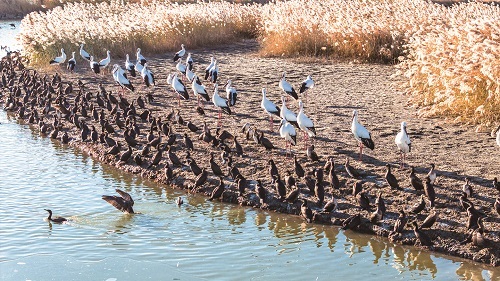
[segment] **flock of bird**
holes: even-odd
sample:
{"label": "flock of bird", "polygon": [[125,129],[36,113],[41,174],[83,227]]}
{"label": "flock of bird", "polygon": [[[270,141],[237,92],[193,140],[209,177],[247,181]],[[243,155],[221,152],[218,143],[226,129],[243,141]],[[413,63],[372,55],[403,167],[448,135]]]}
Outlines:
{"label": "flock of bird", "polygon": [[[125,96],[124,91],[134,92],[136,88],[129,78],[140,74],[145,87],[155,86],[155,77],[139,48],[136,53],[136,64],[132,63],[127,53],[124,69],[116,63],[112,68],[113,81],[120,86],[122,92],[115,96],[100,83],[96,95],[90,92],[86,84],[78,80],[78,89],[74,89],[72,83],[63,81],[58,73],[51,77],[23,67],[11,59],[2,60],[1,68],[2,76],[1,87],[4,92],[4,109],[16,113],[18,117],[39,126],[40,132],[67,143],[73,138],[67,133],[75,129],[80,132],[79,141],[103,145],[106,149],[105,155],[110,155],[121,164],[132,163],[146,169],[157,169],[162,166],[166,182],[175,182],[175,170],[187,166],[195,178],[193,184],[189,186],[190,192],[200,191],[209,181],[208,168],[201,168],[190,154],[194,152],[194,145],[210,145],[221,153],[220,159],[228,172],[217,163],[212,151],[208,165],[220,182],[209,194],[209,200],[222,198],[227,189],[223,179],[228,176],[237,187],[239,197],[244,197],[251,188],[249,180],[239,172],[234,158],[245,154],[236,136],[222,128],[221,113],[231,115],[237,102],[237,91],[229,79],[225,85],[226,99],[219,94],[217,81],[220,76],[217,60],[212,56],[203,77],[213,85],[213,93],[211,99],[199,76],[194,73],[192,55],[188,53],[186,61],[181,63],[186,52],[183,44],[173,58],[178,72],[168,75],[167,82],[180,100],[189,100],[189,93],[183,81],[190,81],[193,94],[198,98],[197,113],[204,115],[204,109],[199,100],[211,101],[219,111],[219,121],[215,135],[206,123],[200,128],[182,117],[179,110],[174,110],[164,119],[154,114],[147,104],[152,105],[155,99],[150,92],[144,98],[138,94],[131,103]],[[323,167],[316,166],[312,171],[305,171],[295,155],[293,163],[295,178],[289,170],[283,178],[272,158],[268,160],[268,170],[271,187],[266,187],[261,178],[255,181],[254,193],[261,205],[278,204],[292,205],[301,201],[300,213],[307,222],[322,221],[322,216],[339,210],[335,192],[342,187],[331,155]],[[285,140],[285,151],[292,153],[291,146],[297,145],[297,130],[303,131],[304,147],[309,161],[317,164],[320,158],[315,151],[314,140],[316,133],[314,122],[304,113],[304,104],[298,95],[305,95],[315,86],[311,76],[306,77],[297,93],[287,79],[284,71],[278,84],[283,94],[281,108],[266,97],[266,89],[262,88],[261,106],[270,119],[270,130],[274,131],[274,116],[280,119],[279,135]],[[419,179],[412,166],[409,178],[411,185],[417,193],[422,193],[420,200],[410,207],[402,207],[389,236],[396,237],[403,235],[410,214],[414,216],[411,222],[416,239],[422,246],[432,246],[432,240],[422,229],[431,227],[438,220],[439,212],[436,208],[436,192],[434,188],[437,176],[434,163],[424,180]],[[380,191],[377,195],[373,211],[368,192],[364,188],[363,174],[349,164],[347,157],[344,165],[347,175],[356,180],[352,188],[352,196],[361,209],[369,212],[368,219],[375,225],[386,218],[386,207]],[[467,178],[460,199],[460,208],[467,212],[469,235],[465,241],[480,246],[485,246],[484,227],[482,221],[486,215],[476,207],[470,198],[474,197],[472,186]],[[375,150],[375,144],[368,129],[359,122],[358,111],[353,110],[351,131],[359,146],[359,158],[363,155],[363,147]],[[117,189],[118,196],[105,195],[101,198],[125,213],[134,213],[132,197],[127,193]],[[241,129],[247,140],[254,140],[255,144],[269,150],[276,148],[268,138],[264,137],[264,132],[248,123]],[[411,145],[406,122],[402,122],[400,131],[395,138],[396,147],[401,154],[401,168],[405,168],[406,154],[411,152]],[[80,45],[80,54],[95,74],[99,74],[110,65],[111,59],[109,50],[106,58],[98,62],[84,50]],[[404,191],[395,175],[391,171],[391,165],[387,164],[384,179],[392,190]],[[343,220],[343,229],[358,229],[363,222],[363,216],[360,212]],[[49,63],[63,65],[66,61],[66,54],[62,48],[61,54]],[[288,98],[298,101],[298,115],[287,107]],[[300,185],[299,180],[303,181],[310,194],[316,198],[315,203],[308,199]],[[67,63],[68,70],[72,72],[76,66],[75,51]],[[425,209],[430,209],[429,215],[419,225],[417,215]],[[52,212],[48,209],[49,215],[48,220],[59,223],[67,219],[52,216]],[[500,196],[494,203],[493,209],[500,215]],[[185,153],[184,162],[174,150],[175,146]],[[500,146],[500,126],[496,132],[496,142]],[[500,185],[495,177],[493,185],[500,193]],[[197,142],[188,136],[193,133],[198,134]],[[181,196],[176,202],[182,204]],[[330,186],[330,193],[324,186]],[[178,139],[182,134],[182,144]],[[164,161],[164,151],[168,160]]]}

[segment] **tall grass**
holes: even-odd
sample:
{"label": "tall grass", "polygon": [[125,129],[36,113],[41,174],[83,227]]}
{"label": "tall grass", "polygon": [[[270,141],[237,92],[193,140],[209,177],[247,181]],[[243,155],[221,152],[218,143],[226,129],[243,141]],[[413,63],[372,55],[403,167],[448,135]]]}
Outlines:
{"label": "tall grass", "polygon": [[87,51],[98,56],[104,56],[106,50],[110,50],[113,56],[123,56],[127,53],[134,52],[138,46],[146,53],[157,53],[167,51],[178,50],[181,42],[192,48],[214,44],[222,44],[241,37],[256,36],[259,22],[259,4],[246,5],[218,2],[187,4],[154,1],[144,4],[137,3],[123,4],[119,0],[108,3],[104,2],[99,4],[79,3],[69,3],[62,7],[57,7],[45,13],[32,13],[26,16],[22,22],[23,27],[20,37],[26,52],[34,63],[43,63],[59,53],[60,47],[68,51],[77,49],[80,43],[85,43]]}

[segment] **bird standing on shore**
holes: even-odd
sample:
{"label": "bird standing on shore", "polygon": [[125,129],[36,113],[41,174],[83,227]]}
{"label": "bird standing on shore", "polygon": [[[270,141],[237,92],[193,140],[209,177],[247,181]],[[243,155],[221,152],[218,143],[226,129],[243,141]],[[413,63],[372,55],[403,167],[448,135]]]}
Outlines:
{"label": "bird standing on shore", "polygon": [[125,72],[118,64],[114,64],[113,67],[112,71],[114,80],[120,85],[122,89],[125,88],[126,88],[133,92],[134,90],[134,88],[130,81],[125,77]]}
{"label": "bird standing on shore", "polygon": [[500,145],[500,126],[498,126],[498,128],[496,130],[496,142],[499,147]]}
{"label": "bird standing on shore", "polygon": [[[288,153],[288,146],[291,145],[296,145],[296,132],[294,127],[289,123],[288,123],[286,119],[282,119],[280,128],[279,133],[280,131],[280,136],[285,139],[285,149]],[[290,148],[290,153],[291,151],[291,146]]]}
{"label": "bird standing on shore", "polygon": [[223,110],[226,114],[231,115],[231,110],[229,106],[228,101],[221,97],[220,96],[218,93],[218,86],[219,85],[215,84],[213,96],[212,97],[212,101],[215,106],[219,108],[218,123],[218,127],[222,126],[221,125],[222,112]]}
{"label": "bird standing on shore", "polygon": [[236,104],[237,98],[237,92],[235,88],[233,87],[232,86],[232,81],[229,79],[225,85],[225,89],[229,106],[233,106]]}
{"label": "bird standing on shore", "polygon": [[66,55],[63,48],[61,50],[61,56],[56,57],[48,63],[52,64],[50,65],[57,64],[61,64],[65,62],[66,60]]}
{"label": "bird standing on shore", "polygon": [[130,62],[129,58],[129,54],[126,54],[125,68],[129,74],[133,77],[136,77],[136,68],[134,64]]}
{"label": "bird standing on shore", "polygon": [[84,44],[83,43],[80,45],[80,49],[79,53],[82,58],[88,61],[90,61],[91,56],[90,56],[88,52],[83,49]]}
{"label": "bird standing on shore", "polygon": [[306,149],[308,144],[309,138],[316,137],[316,132],[313,121],[308,117],[305,115],[304,110],[304,106],[302,101],[299,101],[299,112],[297,116],[297,122],[299,127],[304,133],[304,146]]}
{"label": "bird standing on shore", "polygon": [[110,52],[109,50],[106,52],[107,54],[106,58],[105,58],[100,61],[99,62],[99,67],[103,70],[105,70],[110,63],[111,61]]}
{"label": "bird standing on shore", "polygon": [[76,64],[75,53],[76,52],[72,52],[72,58],[68,60],[68,62],[67,69],[71,71],[69,72],[73,72]]}
{"label": "bird standing on shore", "polygon": [[295,90],[292,86],[287,80],[286,82],[286,71],[284,71],[279,82],[279,88],[285,92],[288,95],[292,97],[296,100],[298,100],[298,95]]}
{"label": "bird standing on shore", "polygon": [[146,64],[145,62],[144,66],[141,71],[141,76],[146,87],[148,87],[155,84],[154,74],[149,70],[147,62]]}
{"label": "bird standing on shore", "polygon": [[358,118],[358,111],[354,109],[353,113],[353,117],[352,121],[351,130],[354,136],[358,142],[359,144],[360,149],[360,153],[359,157],[361,161],[362,158],[362,154],[363,146],[364,145],[372,150],[373,150],[375,145],[371,137],[371,133],[362,125],[359,123]]}
{"label": "bird standing on shore", "polygon": [[297,117],[293,112],[286,107],[286,100],[285,96],[282,96],[281,98],[282,102],[282,106],[280,112],[280,116],[283,120],[284,119],[291,124],[296,126],[298,129]]}
{"label": "bird standing on shore", "polygon": [[219,70],[219,68],[218,63],[216,59],[214,59],[214,63],[212,67],[210,68],[209,72],[209,76],[210,80],[212,83],[216,83],[217,81]]}
{"label": "bird standing on shore", "polygon": [[211,63],[206,67],[205,72],[205,80],[208,80],[208,76],[209,78],[211,68],[214,66],[215,62],[215,59],[212,55],[211,59]]}
{"label": "bird standing on shore", "polygon": [[96,74],[99,74],[100,73],[100,69],[99,64],[98,62],[94,61],[94,57],[92,56],[91,55],[89,63],[90,65],[91,70]]}
{"label": "bird standing on shore", "polygon": [[185,52],[185,48],[184,44],[181,44],[181,50],[178,51],[174,56],[173,61],[175,62],[184,56],[186,51]]}
{"label": "bird standing on shore", "polygon": [[147,61],[141,53],[141,49],[139,48],[138,47],[136,54],[136,59],[137,63],[138,63],[142,66],[144,66],[145,65]]}
{"label": "bird standing on shore", "polygon": [[305,100],[307,101],[307,91],[308,91],[313,88],[315,84],[313,80],[312,79],[311,75],[308,75],[306,79],[303,81],[299,90],[299,93],[304,95]]}
{"label": "bird standing on shore", "polygon": [[395,139],[395,142],[397,146],[400,151],[401,168],[405,169],[404,168],[405,162],[405,158],[407,153],[411,152],[411,142],[406,129],[407,124],[403,121],[401,124],[401,130],[397,135]]}
{"label": "bird standing on shore", "polygon": [[265,88],[262,88],[262,96],[261,107],[269,114],[270,118],[270,130],[273,131],[273,115],[279,116],[280,108],[275,104],[268,99],[267,100],[266,93],[267,93]]}

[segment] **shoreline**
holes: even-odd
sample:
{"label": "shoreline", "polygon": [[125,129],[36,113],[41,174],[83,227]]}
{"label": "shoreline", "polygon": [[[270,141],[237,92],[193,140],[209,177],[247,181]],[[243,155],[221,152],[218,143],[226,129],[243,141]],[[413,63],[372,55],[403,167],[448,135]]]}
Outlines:
{"label": "shoreline", "polygon": [[[393,71],[390,66],[372,65],[354,65],[338,63],[311,66],[305,63],[296,63],[289,59],[263,59],[256,56],[256,43],[252,39],[232,45],[210,50],[193,50],[196,72],[201,74],[211,53],[221,60],[220,92],[225,79],[232,79],[239,93],[236,114],[230,117],[224,115],[224,129],[236,136],[244,149],[244,157],[232,156],[233,161],[249,182],[245,197],[239,197],[236,185],[227,177],[223,177],[226,188],[221,201],[253,207],[262,207],[254,191],[256,180],[261,179],[267,191],[264,209],[295,215],[300,214],[300,201],[291,204],[282,202],[278,198],[267,171],[267,159],[273,158],[283,179],[286,171],[290,170],[297,180],[302,191],[300,197],[307,200],[312,210],[317,213],[315,222],[330,225],[341,225],[347,217],[360,213],[364,219],[357,231],[380,236],[388,237],[401,206],[410,208],[421,194],[407,185],[407,171],[401,171],[393,165],[395,173],[405,191],[395,191],[386,186],[383,177],[385,163],[395,164],[397,153],[393,143],[400,119],[386,125],[396,114],[411,120],[409,134],[416,146],[416,152],[410,156],[410,164],[419,165],[416,170],[420,178],[428,171],[427,164],[434,161],[439,169],[439,184],[436,188],[437,198],[436,209],[442,214],[432,229],[424,231],[434,239],[433,251],[496,266],[500,264],[498,227],[500,223],[498,216],[488,215],[485,225],[489,232],[484,234],[492,244],[482,249],[469,244],[460,245],[460,241],[467,237],[463,224],[466,220],[464,212],[455,207],[462,185],[463,174],[469,175],[480,174],[476,169],[480,160],[460,169],[460,158],[450,163],[445,157],[450,154],[432,148],[439,141],[443,131],[462,138],[453,144],[453,148],[459,148],[462,140],[478,134],[469,132],[470,128],[450,127],[450,123],[416,117],[415,108],[397,109],[407,97],[395,92],[389,94],[383,91],[392,88],[386,81]],[[328,199],[332,193],[338,200],[338,210],[330,214],[321,214],[313,192],[294,173],[290,158],[284,158],[283,142],[276,130],[272,133],[268,131],[268,118],[260,107],[260,87],[268,88],[268,97],[277,104],[281,93],[277,86],[282,70],[287,70],[287,80],[297,87],[310,70],[318,84],[306,103],[306,113],[317,125],[318,137],[315,142],[316,150],[320,156],[320,163],[310,163],[302,150],[303,144],[299,131],[297,138],[298,144],[294,148],[298,159],[306,171],[322,168],[328,156],[333,155],[336,163],[335,170],[342,184],[339,190],[330,190],[325,170],[325,187]],[[115,156],[104,154],[109,148],[102,144],[81,143],[79,130],[71,123],[64,121],[64,127],[71,139],[70,144],[93,158],[129,173],[136,174],[166,185],[164,170],[166,162],[170,163],[165,152],[159,165],[150,170],[146,168],[157,150],[153,148],[142,166],[137,166],[131,159],[125,164],[118,164]],[[133,94],[128,92],[124,95],[130,103],[140,94],[153,92],[154,102],[145,106],[164,122],[172,109],[177,108],[177,100],[166,85],[166,75],[175,70],[175,64],[171,62],[171,54],[159,57],[151,57],[151,67],[157,76],[157,85],[154,91],[144,89],[138,78],[131,79],[138,91]],[[209,165],[207,151],[215,152],[216,163],[222,166],[219,149],[206,145],[197,139],[201,131],[194,133],[188,130],[186,126],[169,121],[171,127],[176,136],[174,151],[183,163],[186,153],[182,139],[183,134],[187,133],[195,145],[195,150],[190,153],[192,158],[209,172],[209,180],[197,193],[210,193],[219,183],[219,179],[213,175]],[[381,192],[387,208],[386,218],[377,224],[369,223],[370,213],[357,207],[356,199],[351,194],[352,186],[357,179],[350,178],[345,172],[343,163],[346,156],[351,158],[351,164],[360,170],[372,206],[377,193]],[[95,76],[88,72],[80,59],[77,64],[78,74],[70,74],[57,68],[53,71],[62,72],[63,81],[73,80],[74,92],[67,97],[71,105],[77,92],[76,79],[81,79],[87,84],[95,102],[96,83],[100,82],[117,97],[118,88],[114,85],[110,74]],[[376,150],[365,153],[363,162],[357,161],[357,149],[354,138],[350,132],[350,113],[357,108],[360,113],[361,122],[372,132],[377,143]],[[205,118],[196,113],[190,86],[186,85],[191,96],[190,102],[181,101],[181,117],[201,128],[204,119],[215,136],[217,112],[211,102],[205,102]],[[486,172],[481,173],[483,177],[471,177],[479,197],[473,199],[480,210],[489,214],[488,205],[491,201],[489,182],[490,176],[500,171],[497,163],[488,163]],[[248,122],[260,128],[278,149],[268,152],[243,136],[239,129]],[[187,165],[174,168],[175,179],[169,184],[175,188],[188,189],[194,177]],[[391,241],[399,244],[415,245],[415,237],[409,223],[401,237],[392,237]],[[143,147],[150,124],[136,118],[141,130],[140,145],[134,150],[134,154]],[[111,121],[118,133],[109,135],[122,143],[120,153],[124,152],[127,146],[121,137],[123,132]],[[425,211],[411,218],[421,222],[429,212]],[[95,125],[100,132],[100,124],[84,117],[88,125]],[[425,141],[424,136],[431,133],[430,140]],[[298,109],[296,105],[289,105],[294,112]],[[137,114],[145,111],[137,106]],[[52,117],[56,110],[52,109],[49,113]],[[372,107],[362,107],[369,104],[377,104]],[[494,158],[492,152],[484,152]],[[167,140],[164,134],[162,144]],[[434,156],[438,152],[442,158]],[[52,118],[45,122],[52,123]]]}

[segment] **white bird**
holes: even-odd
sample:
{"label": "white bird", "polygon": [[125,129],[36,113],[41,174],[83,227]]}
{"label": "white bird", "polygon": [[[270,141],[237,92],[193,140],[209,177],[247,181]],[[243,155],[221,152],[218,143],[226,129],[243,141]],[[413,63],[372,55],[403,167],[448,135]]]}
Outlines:
{"label": "white bird", "polygon": [[141,64],[143,67],[144,65],[147,61],[141,53],[141,49],[139,48],[138,47],[136,55],[136,59],[137,63]]}
{"label": "white bird", "polygon": [[63,48],[62,50],[61,48],[61,56],[56,57],[48,63],[52,64],[50,65],[56,64],[60,64],[64,63],[66,59],[66,55]]}
{"label": "white bird", "polygon": [[401,154],[401,167],[404,168],[405,158],[406,153],[412,152],[411,151],[411,142],[406,130],[406,126],[407,126],[406,122],[403,121],[401,124],[401,130],[397,135],[395,138],[395,142]]}
{"label": "white bird", "polygon": [[185,75],[189,82],[192,82],[194,77],[196,76],[194,72],[193,71],[189,69],[189,66],[186,70]]}
{"label": "white bird", "polygon": [[212,97],[212,100],[215,106],[219,108],[219,122],[218,127],[222,126],[221,125],[221,121],[222,113],[223,110],[226,114],[231,115],[231,110],[229,106],[228,101],[221,97],[220,96],[218,93],[218,86],[216,83],[214,86],[214,93]]}
{"label": "white bird", "polygon": [[301,94],[303,93],[305,98],[307,98],[307,92],[308,90],[313,88],[315,84],[313,80],[312,79],[311,75],[308,75],[306,79],[303,81],[299,90],[300,95]]}
{"label": "white bird", "polygon": [[172,74],[169,74],[167,78],[167,84],[172,86],[173,88],[172,84],[173,76]]}
{"label": "white bird", "polygon": [[283,72],[282,76],[279,82],[279,88],[281,89],[287,94],[291,96],[296,100],[298,99],[298,96],[295,90],[287,80],[286,82],[286,72],[287,71]]}
{"label": "white bird", "polygon": [[197,97],[198,105],[199,107],[199,97],[202,96],[207,101],[211,100],[207,92],[206,91],[204,84],[203,86],[199,78],[195,75],[193,78],[192,85],[193,92]]}
{"label": "white bird", "polygon": [[125,72],[118,64],[114,64],[113,67],[112,71],[114,80],[123,88],[126,88],[133,92],[134,90],[134,88],[130,81],[125,77]]}
{"label": "white bird", "polygon": [[280,108],[277,106],[266,97],[266,89],[264,88],[262,88],[262,96],[261,107],[269,114],[270,118],[270,123],[271,131],[273,131],[273,115],[275,115],[279,117]]}
{"label": "white bird", "polygon": [[141,76],[146,86],[147,87],[148,87],[155,84],[154,74],[149,70],[148,65],[149,64],[145,63],[141,71]]}
{"label": "white bird", "polygon": [[371,133],[362,125],[358,122],[358,114],[357,110],[353,110],[353,117],[352,121],[351,130],[354,136],[359,143],[360,147],[360,161],[362,157],[362,153],[363,145],[364,145],[372,150],[373,150],[375,145],[372,139],[371,138]]}
{"label": "white bird", "polygon": [[88,52],[83,49],[84,44],[82,43],[80,46],[80,50],[79,52],[81,57],[86,60],[89,61],[90,61],[90,56]]}
{"label": "white bird", "polygon": [[142,69],[144,68],[143,64],[141,64],[138,60],[135,65],[135,71],[138,73],[142,73]]}
{"label": "white bird", "polygon": [[[310,137],[315,137],[316,133],[313,121],[305,115],[304,110],[304,106],[302,101],[299,101],[299,112],[297,116],[297,122],[299,127],[304,133],[304,140],[309,140]],[[306,143],[303,144],[305,144],[305,148],[307,147]]]}
{"label": "white bird", "polygon": [[213,56],[211,58],[211,62],[207,68],[205,70],[205,80],[208,80],[208,78],[210,75],[210,71],[213,66],[214,66],[215,62],[215,60]]}
{"label": "white bird", "polygon": [[107,57],[103,59],[100,61],[99,62],[99,67],[103,70],[110,64],[111,60],[110,56],[110,52],[108,49],[107,53]]}
{"label": "white bird", "polygon": [[281,97],[282,103],[282,108],[281,106],[280,116],[282,119],[286,119],[288,122],[297,127],[298,127],[297,118],[296,114],[294,113],[286,107],[286,100],[285,96],[283,96]]}
{"label": "white bird", "polygon": [[181,44],[181,50],[176,53],[173,59],[173,60],[175,63],[178,59],[182,58],[185,54],[185,49],[184,44]]}
{"label": "white bird", "polygon": [[212,83],[216,83],[218,75],[219,69],[217,60],[215,58],[214,63],[214,65],[212,67],[209,71],[209,74],[210,80]]}
{"label": "white bird", "polygon": [[286,119],[282,119],[280,128],[279,133],[280,131],[280,136],[285,139],[285,150],[287,150],[288,145],[296,145],[296,131],[294,127],[289,123],[288,123]]}
{"label": "white bird", "polygon": [[500,145],[500,125],[496,130],[496,142],[499,147]]}
{"label": "white bird", "polygon": [[186,74],[186,69],[187,69],[186,65],[182,64],[182,61],[179,57],[178,62],[176,65],[176,69],[184,75]]}
{"label": "white bird", "polygon": [[92,55],[90,58],[89,64],[92,71],[96,74],[100,73],[100,69],[99,64],[98,62],[94,61],[94,57]]}
{"label": "white bird", "polygon": [[191,53],[188,53],[188,55],[185,62],[188,67],[188,69],[192,71],[193,67],[193,61]]}
{"label": "white bird", "polygon": [[[126,54],[125,68],[129,74],[133,77],[136,77],[136,68],[134,64],[130,62],[129,58],[129,54]],[[141,70],[142,72],[142,69]]]}
{"label": "white bird", "polygon": [[182,81],[178,78],[177,73],[175,73],[172,77],[172,82],[171,84],[174,89],[174,91],[178,94],[179,102],[179,107],[180,105],[180,98],[181,96],[184,100],[188,100],[189,99],[189,95],[185,86]]}
{"label": "white bird", "polygon": [[73,72],[76,64],[75,53],[76,52],[72,52],[72,58],[69,60],[68,61],[67,69],[71,71],[72,72]]}
{"label": "white bird", "polygon": [[233,87],[232,86],[232,81],[229,79],[226,84],[225,86],[225,90],[227,95],[227,99],[229,103],[230,106],[234,106],[236,104],[237,98],[237,92],[235,88]]}

